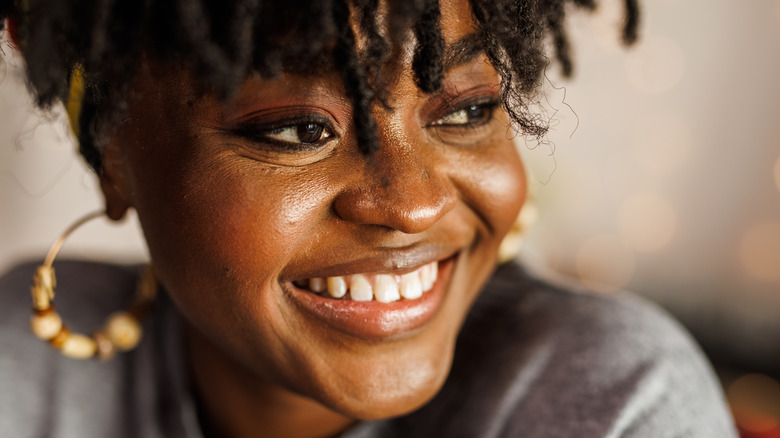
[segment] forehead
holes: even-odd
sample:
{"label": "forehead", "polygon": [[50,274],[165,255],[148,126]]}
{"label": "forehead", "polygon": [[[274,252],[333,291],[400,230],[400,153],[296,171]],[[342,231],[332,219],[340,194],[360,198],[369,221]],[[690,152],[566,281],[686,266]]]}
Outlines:
{"label": "forehead", "polygon": [[[264,95],[274,94],[269,91],[294,91],[296,85],[300,87],[299,94],[313,93],[317,88],[342,89],[341,95],[346,96],[344,78],[346,66],[335,61],[333,51],[336,43],[319,41],[311,31],[298,34],[280,31],[291,39],[289,50],[282,50],[279,59],[281,69],[270,75],[256,67],[250,67],[244,80],[230,99],[222,103],[240,104],[243,100],[253,98],[260,93]],[[444,73],[478,58],[485,50],[472,17],[470,5],[467,0],[441,1],[439,23],[444,46],[441,56],[440,64]],[[379,81],[373,84],[380,94],[392,84],[397,84],[399,79],[413,76],[412,61],[416,47],[413,31],[410,24],[404,31],[403,39],[389,46],[392,51],[375,70]],[[179,95],[193,101],[215,97],[208,83],[203,84],[203,78],[186,66],[169,63],[153,55],[148,63],[158,67],[154,82],[160,83],[163,76],[174,76],[166,89],[171,92],[179,91]],[[365,38],[352,14],[351,27],[356,36],[355,45],[357,60],[365,66],[372,66],[372,60],[365,57],[364,44]],[[278,39],[267,47],[262,46],[262,41],[255,41],[255,64],[264,57],[273,57],[277,47],[288,40]],[[380,2],[379,14],[375,16],[382,37],[387,37],[386,7]],[[410,79],[406,93],[416,94],[420,92]],[[266,85],[279,84],[282,80],[287,86],[280,88]],[[309,43],[317,50],[306,50]],[[285,29],[284,25],[278,29]]]}
{"label": "forehead", "polygon": [[441,18],[442,33],[445,39],[445,43],[450,44],[455,41],[475,32],[476,29],[472,17],[471,9],[468,0],[458,0],[454,1],[448,1],[440,2]]}

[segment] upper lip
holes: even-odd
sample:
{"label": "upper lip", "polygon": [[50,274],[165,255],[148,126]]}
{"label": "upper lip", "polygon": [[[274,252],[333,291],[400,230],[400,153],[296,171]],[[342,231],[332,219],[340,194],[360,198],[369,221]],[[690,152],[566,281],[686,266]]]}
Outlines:
{"label": "upper lip", "polygon": [[[448,259],[458,253],[461,248],[453,244],[443,243],[426,243],[412,245],[405,248],[378,250],[374,253],[358,258],[352,257],[340,262],[332,263],[322,267],[315,267],[296,273],[295,279],[290,277],[289,281],[294,281],[320,277],[345,276],[364,273],[383,273],[402,274],[413,271],[429,263]],[[343,260],[342,258],[335,256],[333,258]]]}

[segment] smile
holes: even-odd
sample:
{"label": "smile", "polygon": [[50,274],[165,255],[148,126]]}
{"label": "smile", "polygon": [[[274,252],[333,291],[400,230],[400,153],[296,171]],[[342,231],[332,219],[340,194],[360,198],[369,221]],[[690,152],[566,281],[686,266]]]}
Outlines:
{"label": "smile", "polygon": [[343,299],[362,302],[375,300],[384,303],[390,303],[402,299],[412,300],[421,298],[424,293],[432,289],[438,277],[438,262],[432,262],[406,274],[357,274],[349,276],[319,277],[294,282],[294,286],[319,294],[327,292],[327,295],[335,299]]}
{"label": "smile", "polygon": [[435,316],[444,300],[457,256],[450,256],[443,259],[426,263],[409,272],[360,273],[340,276],[316,277],[286,283],[287,297],[297,307],[317,321],[343,333],[363,339],[386,339],[411,333],[422,327]]}

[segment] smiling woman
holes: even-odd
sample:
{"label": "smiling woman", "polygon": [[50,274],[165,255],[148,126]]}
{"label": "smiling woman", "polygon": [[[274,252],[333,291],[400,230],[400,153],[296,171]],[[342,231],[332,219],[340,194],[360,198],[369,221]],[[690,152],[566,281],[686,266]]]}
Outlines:
{"label": "smiling woman", "polygon": [[[662,314],[633,298],[576,294],[533,279],[513,263],[495,271],[499,246],[515,222],[525,199],[526,179],[511,133],[542,136],[547,128],[529,108],[547,60],[542,49],[548,35],[566,74],[572,69],[563,24],[565,1],[275,2],[243,1],[75,2],[0,1],[0,12],[25,58],[32,90],[41,106],[61,97],[68,107],[83,155],[98,172],[109,218],[118,219],[134,208],[141,222],[161,294],[137,349],[108,363],[76,364],[19,335],[22,304],[15,292],[35,268],[22,266],[0,281],[3,349],[16,354],[0,363],[0,381],[13,389],[0,396],[1,428],[14,436],[352,436],[666,436],[729,436],[733,433],[710,369],[688,337]],[[87,323],[126,298],[137,279],[133,268],[70,262],[57,265],[63,314]],[[71,334],[61,323],[39,327],[52,321],[53,275],[39,272],[34,289],[36,334],[64,351]],[[115,319],[92,337],[98,357],[105,336],[115,344]],[[636,4],[627,0],[626,43],[635,38]],[[132,327],[140,312],[131,311],[122,324]],[[116,290],[105,306],[92,303],[106,300],[103,288]]]}

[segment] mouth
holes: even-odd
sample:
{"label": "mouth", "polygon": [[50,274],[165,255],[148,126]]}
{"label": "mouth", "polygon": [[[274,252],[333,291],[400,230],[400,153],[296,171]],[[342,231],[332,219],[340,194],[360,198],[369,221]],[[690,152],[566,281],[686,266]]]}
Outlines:
{"label": "mouth", "polygon": [[405,274],[358,274],[346,276],[317,277],[292,282],[296,288],[325,296],[334,299],[339,299],[363,302],[375,300],[384,303],[396,302],[402,299],[413,300],[421,298],[423,294],[430,291],[437,280],[439,261],[434,261]]}
{"label": "mouth", "polygon": [[325,325],[344,333],[363,339],[386,339],[411,334],[432,319],[442,304],[457,255],[451,255],[446,258],[429,262],[405,272],[372,272],[310,278],[292,281],[286,284],[287,294],[300,309]]}

